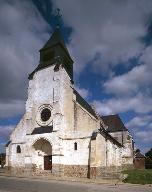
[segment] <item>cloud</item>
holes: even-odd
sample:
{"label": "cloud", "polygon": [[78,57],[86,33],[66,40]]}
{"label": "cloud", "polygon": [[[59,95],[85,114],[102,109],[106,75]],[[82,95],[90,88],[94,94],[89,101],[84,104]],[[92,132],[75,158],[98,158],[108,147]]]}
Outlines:
{"label": "cloud", "polygon": [[[107,106],[109,110],[109,112],[125,112],[131,110],[137,113],[145,113],[152,112],[152,108],[151,110],[149,105],[152,105],[152,93],[151,84],[152,64],[151,60],[152,56],[152,47],[150,46],[149,46],[142,52],[140,57],[139,58],[139,65],[133,67],[130,71],[125,73],[125,74],[117,76],[114,76],[104,82],[103,87],[107,94],[113,94],[113,98],[112,96],[108,101],[101,102],[102,108],[106,104],[105,109],[107,112]],[[139,119],[133,119],[137,121],[138,120],[139,122]]]}
{"label": "cloud", "polygon": [[149,97],[145,95],[143,95],[139,93],[133,97],[126,97],[128,98],[121,97],[117,98],[113,98],[106,100],[100,101],[94,100],[93,103],[95,106],[97,110],[101,115],[105,115],[119,113],[123,112],[132,111],[136,113],[145,113],[152,112],[152,107],[151,109],[152,102],[152,98]]}
{"label": "cloud", "polygon": [[139,140],[140,138],[142,142],[148,143],[152,143],[152,131],[139,131],[141,132],[137,132],[136,135]]}
{"label": "cloud", "polygon": [[0,125],[0,153],[3,152],[5,152],[5,146],[6,144],[9,140],[10,135],[13,130],[14,129],[16,125]]}
{"label": "cloud", "polygon": [[148,126],[148,128],[152,129],[152,121]]}
{"label": "cloud", "polygon": [[2,126],[1,124],[0,129],[0,139],[1,143],[5,141],[6,143],[8,141],[9,137],[10,134],[15,126],[16,125],[8,125],[4,126],[6,125]]}
{"label": "cloud", "polygon": [[132,119],[127,123],[126,124],[127,127],[130,128],[134,128],[132,129],[137,128],[143,128],[141,127],[149,128],[150,124],[150,123],[152,120],[152,115],[144,115],[146,116],[143,115],[141,116],[137,116]]}
{"label": "cloud", "polygon": [[124,96],[133,95],[137,93],[142,89],[143,89],[143,87],[145,92],[145,87],[150,87],[151,83],[151,73],[152,71],[145,65],[135,66],[130,72],[126,73],[123,75],[113,77],[109,80],[105,82],[103,86],[105,89],[107,93],[112,93],[116,95],[119,95]]}
{"label": "cloud", "polygon": [[111,0],[101,1],[97,0],[93,1],[89,0],[86,2],[79,0],[75,1],[75,0],[66,1],[62,0],[53,0],[54,6],[61,8],[64,22],[73,29],[73,34],[72,32],[70,46],[76,62],[75,67],[76,71],[79,72],[86,66],[87,62],[92,61],[92,66],[93,64],[95,70],[99,72],[105,73],[113,68],[114,66],[127,61],[132,58],[138,57],[145,46],[141,39],[141,38],[145,36],[147,32],[146,24],[149,22],[149,18],[152,12],[152,0],[142,1],[135,0],[121,1]]}
{"label": "cloud", "polygon": [[23,114],[25,110],[25,101],[19,100],[15,99],[17,100],[11,100],[11,99],[7,102],[0,102],[0,105],[2,110],[0,110],[0,118],[5,118],[13,116],[18,116],[19,114]]}
{"label": "cloud", "polygon": [[139,59],[140,63],[145,64],[150,68],[152,69],[152,46],[151,45],[147,47],[143,50],[143,51],[140,57],[140,61]]}
{"label": "cloud", "polygon": [[49,36],[46,32],[48,26],[39,13],[36,9],[32,2],[23,0],[23,1],[16,0],[12,1],[8,0],[2,0],[0,4],[0,58],[1,58],[0,65],[0,85],[1,89],[0,94],[0,105],[1,107],[0,118],[5,117],[13,116],[17,114],[23,113],[24,106],[24,102],[27,96],[27,92],[28,74],[32,72],[35,66],[38,65],[39,54],[38,51]]}
{"label": "cloud", "polygon": [[152,64],[152,46],[150,45],[142,52],[138,60],[138,65],[134,67],[129,71],[123,74],[124,75],[113,76],[103,84],[103,86],[104,90],[108,93],[111,93],[118,96],[120,95],[124,97],[134,95],[138,93],[139,92],[143,92],[148,94],[152,94],[151,85]]}
{"label": "cloud", "polygon": [[89,95],[89,91],[86,89],[78,87],[80,86],[75,86],[75,88],[82,97],[86,99]]}
{"label": "cloud", "polygon": [[0,153],[5,153],[5,147],[6,143],[0,143]]}

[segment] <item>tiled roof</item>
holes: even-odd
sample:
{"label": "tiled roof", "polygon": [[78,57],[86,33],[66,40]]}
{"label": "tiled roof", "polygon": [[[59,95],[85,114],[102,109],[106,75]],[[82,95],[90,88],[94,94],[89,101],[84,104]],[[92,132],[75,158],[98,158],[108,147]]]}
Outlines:
{"label": "tiled roof", "polygon": [[8,147],[11,142],[10,140],[6,143],[5,147]]}
{"label": "tiled roof", "polygon": [[37,134],[50,133],[53,131],[53,126],[44,126],[36,128],[35,128],[31,134],[32,135]]}
{"label": "tiled roof", "polygon": [[123,123],[120,118],[119,115],[111,115],[107,116],[103,116],[101,117],[103,121],[108,127],[106,130],[108,131],[106,132],[113,132],[126,131],[128,130]]}
{"label": "tiled roof", "polygon": [[145,158],[145,156],[139,152],[138,151],[135,155],[135,158]]}

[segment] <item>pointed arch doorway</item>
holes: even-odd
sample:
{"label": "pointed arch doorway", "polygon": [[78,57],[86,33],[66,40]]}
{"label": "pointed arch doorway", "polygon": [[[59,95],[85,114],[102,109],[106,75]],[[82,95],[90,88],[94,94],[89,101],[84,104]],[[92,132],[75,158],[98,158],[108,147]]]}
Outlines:
{"label": "pointed arch doorway", "polygon": [[42,166],[41,167],[44,169],[42,170],[51,170],[52,172],[52,144],[51,146],[50,142],[43,138],[42,138],[38,140],[33,144],[34,150],[35,148],[36,154],[37,154],[39,158],[38,157],[39,161],[38,164]]}

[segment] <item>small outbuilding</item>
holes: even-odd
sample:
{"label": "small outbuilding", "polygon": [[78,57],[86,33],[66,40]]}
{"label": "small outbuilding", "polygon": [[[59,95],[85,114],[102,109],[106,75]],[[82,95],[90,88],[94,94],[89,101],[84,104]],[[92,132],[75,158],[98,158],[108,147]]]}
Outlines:
{"label": "small outbuilding", "polygon": [[137,149],[135,153],[134,160],[134,168],[137,169],[145,169],[145,156],[142,154],[141,153],[139,149]]}

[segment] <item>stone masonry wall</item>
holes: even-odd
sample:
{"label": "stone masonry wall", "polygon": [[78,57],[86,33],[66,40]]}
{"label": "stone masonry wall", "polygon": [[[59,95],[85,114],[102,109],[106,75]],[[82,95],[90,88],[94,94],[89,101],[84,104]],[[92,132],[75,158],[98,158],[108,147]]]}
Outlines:
{"label": "stone masonry wall", "polygon": [[75,101],[75,106],[74,110],[75,114],[74,117],[75,115],[74,123],[74,127],[76,131],[81,131],[86,132],[90,131],[91,132],[95,130],[100,127],[99,121],[93,117],[90,113],[86,112],[86,110],[81,106],[77,103]]}

